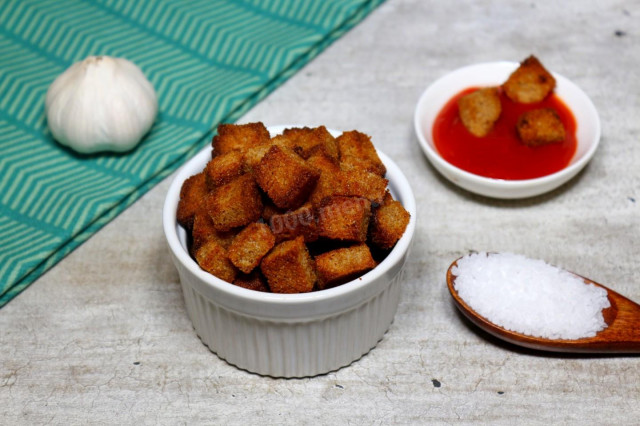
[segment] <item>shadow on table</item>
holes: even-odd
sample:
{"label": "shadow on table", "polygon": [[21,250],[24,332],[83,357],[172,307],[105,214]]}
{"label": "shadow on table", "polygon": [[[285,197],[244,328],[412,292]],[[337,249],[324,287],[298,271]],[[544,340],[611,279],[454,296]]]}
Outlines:
{"label": "shadow on table", "polygon": [[546,358],[569,359],[587,359],[598,358],[627,357],[638,357],[638,354],[602,353],[578,353],[556,352],[537,350],[524,347],[513,344],[500,339],[485,331],[478,327],[474,324],[462,314],[451,300],[451,308],[456,311],[456,316],[477,336],[492,345],[505,350],[523,355],[528,355]]}

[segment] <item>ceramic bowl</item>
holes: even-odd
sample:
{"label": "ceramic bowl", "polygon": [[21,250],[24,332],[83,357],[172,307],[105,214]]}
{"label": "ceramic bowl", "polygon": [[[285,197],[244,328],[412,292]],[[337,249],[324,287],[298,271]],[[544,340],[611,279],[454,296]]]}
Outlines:
{"label": "ceramic bowl", "polygon": [[564,102],[574,114],[577,125],[577,149],[569,165],[560,171],[539,178],[520,180],[506,180],[490,178],[470,173],[451,164],[442,158],[435,147],[432,135],[432,130],[435,118],[449,99],[466,88],[501,85],[520,64],[513,62],[492,62],[473,65],[458,69],[438,79],[422,94],[415,110],[414,121],[415,132],[421,147],[429,161],[442,175],[455,184],[467,190],[485,196],[504,199],[525,198],[542,194],[558,187],[571,179],[587,164],[594,154],[599,144],[601,130],[599,117],[596,109],[587,95],[576,85],[561,75],[553,73],[557,83],[555,92]]}
{"label": "ceramic bowl", "polygon": [[[414,233],[416,220],[416,206],[414,196],[407,180],[398,167],[384,153],[378,153],[387,170],[390,191],[411,214],[411,220],[403,236],[390,253],[377,267],[359,278],[335,288],[303,294],[285,294],[263,293],[242,288],[219,279],[201,269],[188,253],[186,231],[176,223],[176,212],[181,185],[188,177],[201,171],[210,159],[210,148],[206,147],[179,170],[168,191],[163,210],[163,226],[172,259],[178,271],[187,311],[196,332],[204,344],[221,358],[238,367],[258,374],[279,377],[304,377],[326,373],[350,364],[372,349],[387,331],[394,317],[399,301],[403,268]],[[282,131],[285,126],[268,128],[273,135]]]}

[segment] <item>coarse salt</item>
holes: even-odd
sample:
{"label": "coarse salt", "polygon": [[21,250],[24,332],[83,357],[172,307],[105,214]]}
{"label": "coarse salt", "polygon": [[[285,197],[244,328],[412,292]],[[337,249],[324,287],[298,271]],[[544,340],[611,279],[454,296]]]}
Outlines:
{"label": "coarse salt", "polygon": [[564,339],[571,340],[595,336],[600,331],[607,327],[603,317],[602,310],[611,306],[606,291],[592,284],[588,284],[581,278],[569,272],[541,261],[510,253],[480,253],[470,254],[458,260],[456,267],[452,268],[452,274],[456,276],[454,286],[459,296],[476,312],[491,322],[506,329],[527,335],[552,339]]}

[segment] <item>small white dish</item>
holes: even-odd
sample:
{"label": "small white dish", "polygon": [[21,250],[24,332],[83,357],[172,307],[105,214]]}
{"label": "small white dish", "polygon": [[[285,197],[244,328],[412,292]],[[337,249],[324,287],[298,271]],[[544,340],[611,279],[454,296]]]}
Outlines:
{"label": "small white dish", "polygon": [[454,95],[469,87],[496,86],[502,84],[519,65],[515,62],[492,62],[472,65],[458,69],[436,80],[422,95],[415,109],[414,122],[415,130],[421,147],[429,161],[442,175],[455,184],[469,191],[485,196],[504,199],[513,199],[531,197],[553,190],[571,179],[587,164],[594,154],[599,144],[601,132],[600,120],[596,109],[589,97],[576,85],[566,78],[556,73],[552,73],[557,83],[555,92],[573,113],[577,124],[576,134],[578,146],[574,155],[568,166],[558,172],[538,178],[521,180],[507,180],[490,178],[470,173],[451,164],[442,158],[435,147],[432,135],[434,120],[443,107]]}
{"label": "small white dish", "polygon": [[[221,358],[236,366],[254,373],[276,377],[302,377],[323,374],[350,364],[372,349],[388,330],[398,306],[404,266],[415,230],[417,216],[415,199],[409,183],[398,166],[382,153],[378,153],[387,170],[390,191],[412,216],[404,234],[386,258],[371,271],[352,281],[331,289],[301,294],[287,294],[265,293],[246,289],[226,282],[202,270],[188,252],[186,231],[176,222],[176,211],[182,184],[189,177],[203,170],[212,155],[209,145],[184,165],[178,172],[168,191],[163,210],[163,226],[172,259],[178,271],[188,314],[201,341]],[[268,129],[272,135],[278,134],[288,126],[275,126]],[[341,132],[330,131],[335,137]]]}

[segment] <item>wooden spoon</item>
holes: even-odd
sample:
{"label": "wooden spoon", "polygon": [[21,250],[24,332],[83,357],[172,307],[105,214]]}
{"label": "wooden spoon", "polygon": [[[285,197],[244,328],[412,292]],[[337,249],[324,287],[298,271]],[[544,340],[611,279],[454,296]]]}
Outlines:
{"label": "wooden spoon", "polygon": [[477,313],[461,299],[454,286],[455,276],[452,272],[453,267],[457,265],[458,259],[452,263],[447,272],[447,285],[457,307],[469,320],[482,329],[495,336],[513,344],[539,350],[559,352],[590,353],[640,353],[640,305],[604,286],[587,278],[574,274],[584,280],[588,284],[593,284],[604,289],[607,293],[611,306],[603,311],[603,316],[608,327],[591,337],[572,340],[552,339],[531,336],[508,330],[491,322]]}

